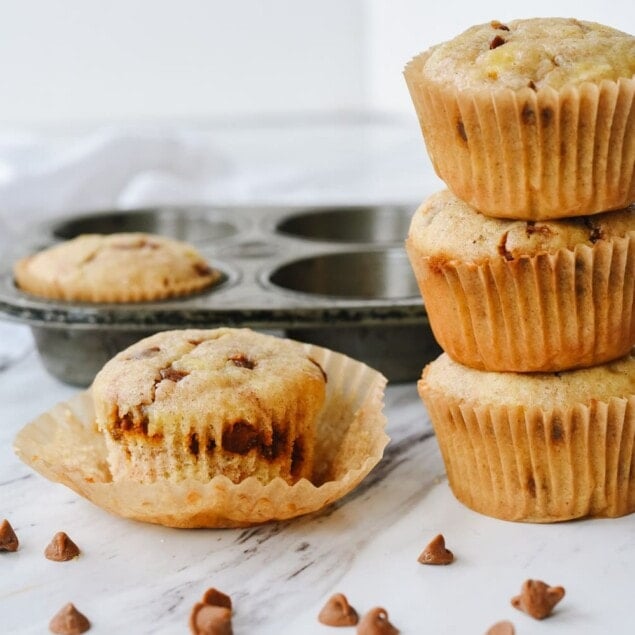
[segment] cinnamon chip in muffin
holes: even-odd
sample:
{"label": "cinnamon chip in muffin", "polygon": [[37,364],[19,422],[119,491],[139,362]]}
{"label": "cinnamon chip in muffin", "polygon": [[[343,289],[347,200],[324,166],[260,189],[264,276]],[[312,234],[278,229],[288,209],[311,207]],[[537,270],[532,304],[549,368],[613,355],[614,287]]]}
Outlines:
{"label": "cinnamon chip in muffin", "polygon": [[339,627],[356,625],[359,619],[356,611],[353,607],[349,605],[348,601],[345,595],[338,593],[330,597],[318,615],[318,621],[323,624],[330,626]]}
{"label": "cinnamon chip in muffin", "polygon": [[453,562],[454,556],[450,550],[446,549],[444,536],[440,533],[427,545],[418,557],[418,562],[422,564],[439,565],[447,565]]}
{"label": "cinnamon chip in muffin", "polygon": [[511,601],[512,606],[520,610],[525,612],[536,619],[543,619],[551,614],[555,606],[565,596],[565,590],[562,586],[552,587],[541,581],[529,579],[523,583],[520,595],[513,597]]}
{"label": "cinnamon chip in muffin", "polygon": [[14,552],[18,550],[19,545],[19,541],[10,523],[6,518],[0,524],[0,551]]}

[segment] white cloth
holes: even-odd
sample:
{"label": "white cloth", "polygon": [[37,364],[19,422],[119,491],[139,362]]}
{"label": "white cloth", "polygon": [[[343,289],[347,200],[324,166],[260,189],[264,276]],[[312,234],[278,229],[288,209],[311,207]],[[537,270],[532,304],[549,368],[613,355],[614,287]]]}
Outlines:
{"label": "white cloth", "polygon": [[70,213],[165,204],[281,204],[298,205],[414,203],[438,187],[424,152],[419,132],[403,122],[336,120],[328,122],[295,122],[267,125],[218,125],[204,129],[186,128],[153,128],[105,127],[85,135],[75,135],[58,138],[27,134],[0,135],[0,235],[4,240],[30,223]]}

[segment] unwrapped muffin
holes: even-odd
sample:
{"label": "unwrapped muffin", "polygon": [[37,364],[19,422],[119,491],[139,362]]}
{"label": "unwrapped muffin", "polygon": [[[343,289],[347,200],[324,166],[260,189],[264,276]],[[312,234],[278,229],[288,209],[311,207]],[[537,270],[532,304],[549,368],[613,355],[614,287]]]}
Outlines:
{"label": "unwrapped muffin", "polygon": [[617,517],[635,511],[635,357],[632,352],[620,360],[592,368],[553,374],[527,374],[482,372],[460,365],[444,354],[425,368],[418,389],[430,415],[442,453],[451,488],[460,501],[476,511],[502,519],[538,522],[550,522],[589,516]]}
{"label": "unwrapped muffin", "polygon": [[23,290],[39,297],[82,302],[111,302],[116,303],[150,301],[185,295],[199,291],[220,280],[220,273],[210,267],[199,253],[191,246],[183,242],[160,236],[141,233],[116,233],[107,235],[89,234],[83,235],[22,259],[15,264],[14,273],[17,286]]}
{"label": "unwrapped muffin", "polygon": [[264,483],[278,476],[290,483],[312,476],[315,424],[325,399],[327,377],[319,364],[307,355],[301,344],[244,329],[221,328],[213,330],[188,330],[163,332],[142,340],[115,356],[96,376],[92,389],[97,425],[104,433],[113,480],[129,480],[146,483],[161,480],[179,481],[188,478],[208,481],[218,475],[225,475],[235,484],[252,475]]}
{"label": "unwrapped muffin", "polygon": [[536,18],[502,23],[496,21],[472,27],[454,39],[433,47],[411,60],[404,72],[434,169],[454,193],[480,211],[490,216],[533,220],[587,215],[627,206],[635,200],[635,37],[599,24],[563,18]]}
{"label": "unwrapped muffin", "polygon": [[406,243],[406,248],[422,294],[433,333],[443,349],[457,361],[473,368],[496,371],[555,371],[600,364],[627,354],[635,342],[635,207],[586,217],[545,221],[514,221],[485,217],[446,190],[429,197],[414,214]]}

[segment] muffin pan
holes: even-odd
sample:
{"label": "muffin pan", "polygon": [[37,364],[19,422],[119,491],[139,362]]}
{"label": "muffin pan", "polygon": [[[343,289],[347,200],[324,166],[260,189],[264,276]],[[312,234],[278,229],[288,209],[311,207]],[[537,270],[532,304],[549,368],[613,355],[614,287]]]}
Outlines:
{"label": "muffin pan", "polygon": [[[246,327],[270,331],[337,350],[377,368],[393,381],[417,380],[425,363],[440,352],[430,330],[417,285],[402,245],[415,207],[389,206],[306,208],[196,206],[104,212],[61,218],[37,226],[22,235],[11,253],[5,254],[0,271],[0,315],[30,324],[46,370],[68,384],[88,385],[102,365],[115,353],[140,338],[157,331],[176,328]],[[192,243],[209,262],[223,273],[221,282],[207,291],[182,298],[155,302],[120,304],[94,304],[44,300],[18,290],[13,282],[12,265],[16,259],[83,233],[108,233],[141,231],[165,235]]]}

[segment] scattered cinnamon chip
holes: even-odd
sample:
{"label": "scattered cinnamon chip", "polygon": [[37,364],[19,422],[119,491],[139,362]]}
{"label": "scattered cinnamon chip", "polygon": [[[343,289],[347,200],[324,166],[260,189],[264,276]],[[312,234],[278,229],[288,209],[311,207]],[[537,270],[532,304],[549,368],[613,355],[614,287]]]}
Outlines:
{"label": "scattered cinnamon chip", "polygon": [[318,615],[318,621],[323,624],[336,627],[357,625],[359,619],[356,610],[350,606],[346,597],[342,593],[337,593],[330,597]]}
{"label": "scattered cinnamon chip", "polygon": [[86,616],[79,612],[72,603],[68,603],[52,618],[49,624],[50,631],[58,635],[79,635],[89,630],[91,625]]}
{"label": "scattered cinnamon chip", "polygon": [[515,629],[512,623],[508,621],[500,621],[491,626],[487,631],[485,635],[515,635]]}
{"label": "scattered cinnamon chip", "polygon": [[60,562],[64,561],[68,561],[80,555],[80,550],[77,545],[73,542],[65,532],[57,532],[45,550],[44,554],[47,559]]}
{"label": "scattered cinnamon chip", "polygon": [[511,601],[512,606],[525,612],[536,619],[543,619],[551,614],[554,607],[565,596],[565,590],[562,586],[552,587],[541,581],[528,579],[522,585],[520,595],[513,597]]}
{"label": "scattered cinnamon chip", "polygon": [[192,609],[189,623],[191,632],[195,635],[233,635],[231,622],[232,612],[232,602],[230,596],[214,588],[210,588],[205,591],[200,602],[196,603]]}
{"label": "scattered cinnamon chip", "polygon": [[3,519],[2,523],[0,523],[0,551],[14,552],[18,550],[19,545],[19,541],[11,525],[7,519]]}
{"label": "scattered cinnamon chip", "polygon": [[490,50],[493,49],[497,48],[502,45],[506,43],[505,39],[498,35],[496,35],[491,41],[489,46]]}
{"label": "scattered cinnamon chip", "polygon": [[452,563],[454,559],[453,553],[450,550],[446,549],[445,540],[442,534],[439,534],[427,545],[418,557],[418,562],[422,564],[441,565],[446,565]]}
{"label": "scattered cinnamon chip", "polygon": [[205,604],[212,606],[223,607],[232,610],[232,602],[230,597],[224,593],[214,588],[209,588],[204,594],[201,601],[204,605]]}
{"label": "scattered cinnamon chip", "polygon": [[358,635],[398,635],[399,631],[388,619],[388,614],[386,610],[380,607],[375,607],[366,613],[359,623],[357,630]]}
{"label": "scattered cinnamon chip", "polygon": [[231,620],[231,610],[225,607],[209,605],[199,602],[193,607],[190,617],[190,628],[192,635],[233,635]]}

